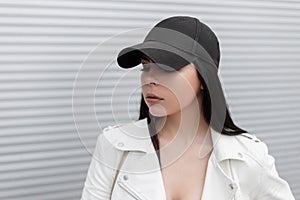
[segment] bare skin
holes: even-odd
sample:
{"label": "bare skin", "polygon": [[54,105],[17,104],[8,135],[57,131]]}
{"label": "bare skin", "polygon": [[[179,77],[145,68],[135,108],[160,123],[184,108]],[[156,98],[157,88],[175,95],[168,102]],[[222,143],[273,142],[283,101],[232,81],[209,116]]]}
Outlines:
{"label": "bare skin", "polygon": [[[201,95],[202,84],[198,78],[195,66],[191,63],[177,71],[169,73],[162,70],[154,63],[142,59],[144,70],[141,75],[141,79],[143,96],[151,114],[161,118],[157,123],[158,137],[160,145],[160,151],[162,167],[162,174],[167,200],[196,200],[200,199],[202,194],[208,161],[212,151],[212,143],[209,128],[209,126],[204,119],[201,107],[202,100]],[[156,103],[147,102],[146,97],[148,93],[152,93],[164,99]]]}

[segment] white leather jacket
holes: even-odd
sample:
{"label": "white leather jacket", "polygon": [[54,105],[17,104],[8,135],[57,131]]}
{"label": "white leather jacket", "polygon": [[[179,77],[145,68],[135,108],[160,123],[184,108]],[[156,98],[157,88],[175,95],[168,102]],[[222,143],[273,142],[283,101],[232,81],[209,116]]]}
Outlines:
{"label": "white leather jacket", "polygon": [[[159,162],[150,138],[147,126],[147,118],[140,120],[131,122],[126,124],[105,128],[99,136],[89,168],[82,192],[81,200],[109,200],[111,190],[117,167],[123,151],[129,151],[128,155],[117,177],[112,194],[112,200],[166,200],[166,195],[161,172],[159,168]],[[211,135],[214,148],[209,159],[207,168],[202,196],[202,200],[295,200],[288,183],[288,182],[279,177],[275,165],[274,157],[269,154],[266,144],[253,135],[244,133],[236,136],[232,136],[222,135],[211,128]]]}

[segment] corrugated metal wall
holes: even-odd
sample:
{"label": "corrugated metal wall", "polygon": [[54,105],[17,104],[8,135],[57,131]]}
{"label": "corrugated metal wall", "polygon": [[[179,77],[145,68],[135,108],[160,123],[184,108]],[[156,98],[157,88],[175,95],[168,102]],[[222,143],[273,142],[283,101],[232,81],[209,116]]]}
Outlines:
{"label": "corrugated metal wall", "polygon": [[171,2],[164,0],[141,1],[51,0],[0,0],[0,199],[44,199],[79,199],[97,136],[105,126],[116,123],[123,123],[137,118],[140,88],[138,71],[126,72],[116,66],[115,57],[118,51],[125,46],[134,44],[142,41],[147,30],[161,19],[174,15],[193,15],[210,25],[219,37],[222,51],[220,74],[225,93],[234,119],[238,125],[254,133],[267,143],[271,154],[275,157],[279,174],[289,182],[296,198],[300,199],[300,148],[300,80],[300,2],[295,1],[255,0],[251,1],[235,0],[224,1],[176,0]]}

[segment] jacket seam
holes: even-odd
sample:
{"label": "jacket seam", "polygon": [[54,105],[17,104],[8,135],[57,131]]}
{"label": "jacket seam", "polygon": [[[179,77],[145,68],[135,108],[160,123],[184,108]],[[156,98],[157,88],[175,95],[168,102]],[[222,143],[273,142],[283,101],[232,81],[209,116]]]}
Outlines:
{"label": "jacket seam", "polygon": [[257,196],[258,198],[258,194],[260,194],[260,192],[262,189],[263,180],[265,179],[266,173],[265,174],[266,169],[263,167],[261,167],[259,179],[259,181],[257,185],[250,193],[254,193],[256,198]]}
{"label": "jacket seam", "polygon": [[[264,182],[263,180],[265,179],[267,170],[268,170],[265,166],[263,162],[260,165],[261,171],[260,169],[260,174],[259,178],[260,176],[259,183],[257,185],[251,192],[255,192],[253,193],[257,195],[254,196],[257,197],[260,193],[262,190],[262,186]],[[266,154],[264,156],[263,160],[265,161],[268,155],[268,152],[266,152]],[[262,144],[263,145],[264,145],[263,141]]]}

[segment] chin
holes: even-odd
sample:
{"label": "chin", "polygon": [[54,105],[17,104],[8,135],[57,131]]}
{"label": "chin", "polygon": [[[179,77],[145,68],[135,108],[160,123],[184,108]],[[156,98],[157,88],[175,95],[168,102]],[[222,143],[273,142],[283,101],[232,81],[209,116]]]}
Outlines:
{"label": "chin", "polygon": [[150,105],[149,108],[149,112],[154,116],[159,117],[163,117],[167,115],[168,115],[168,114],[163,106],[162,106],[158,104],[153,104],[155,105]]}

